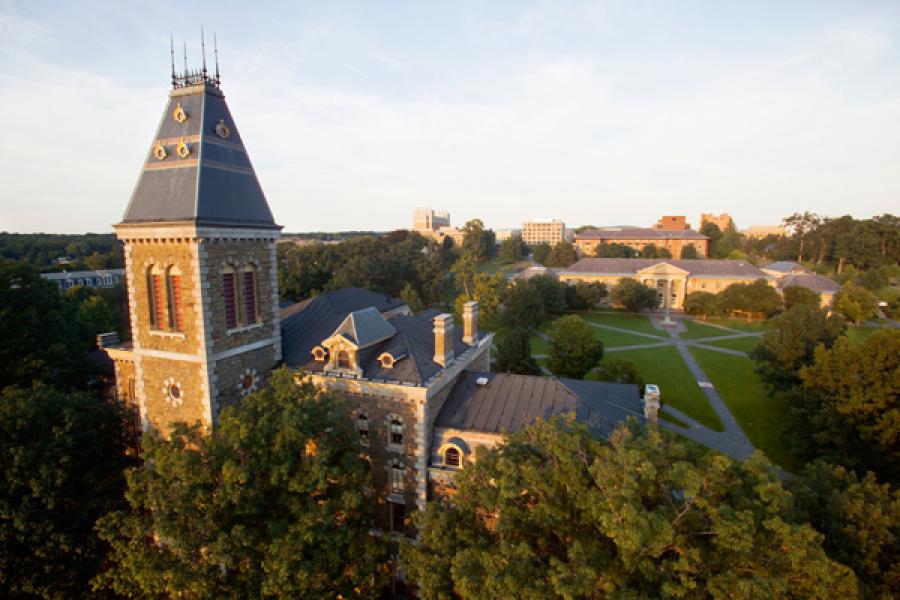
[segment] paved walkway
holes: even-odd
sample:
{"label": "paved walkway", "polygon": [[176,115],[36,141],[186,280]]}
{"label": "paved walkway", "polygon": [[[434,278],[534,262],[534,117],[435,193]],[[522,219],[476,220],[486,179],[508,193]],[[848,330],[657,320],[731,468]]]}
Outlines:
{"label": "paved walkway", "polygon": [[[655,314],[649,317],[654,327],[660,331],[659,335],[636,331],[631,329],[589,322],[593,327],[648,338],[646,343],[604,349],[606,353],[675,346],[705,396],[724,427],[722,432],[713,431],[677,409],[664,403],[663,413],[671,415],[688,426],[684,427],[663,419],[659,421],[660,426],[680,434],[685,437],[738,459],[743,459],[751,455],[755,449],[708,378],[691,353],[689,347],[696,347],[735,356],[748,357],[746,352],[710,345],[710,342],[751,337],[759,338],[762,333],[737,331],[721,325],[710,323],[705,324],[731,333],[724,335],[693,339],[682,339],[679,334],[687,330],[679,316],[675,316],[675,325],[663,325]],[[546,358],[546,354],[535,354],[535,358]],[[541,332],[541,338],[547,336]],[[548,371],[542,366],[542,371]]]}

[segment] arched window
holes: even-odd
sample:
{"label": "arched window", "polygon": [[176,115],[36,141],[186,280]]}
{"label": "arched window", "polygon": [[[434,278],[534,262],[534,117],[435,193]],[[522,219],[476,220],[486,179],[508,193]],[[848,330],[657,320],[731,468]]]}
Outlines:
{"label": "arched window", "polygon": [[360,413],[357,417],[357,428],[359,436],[360,442],[365,445],[367,445],[369,441],[369,421],[367,417],[364,413]]}
{"label": "arched window", "polygon": [[404,470],[402,464],[399,460],[394,460],[391,466],[391,493],[402,493],[404,488],[403,481]]}
{"label": "arched window", "polygon": [[236,272],[233,266],[227,266],[222,275],[222,284],[226,329],[232,329],[238,327],[237,300],[237,289]]}
{"label": "arched window", "polygon": [[402,445],[403,441],[403,432],[402,423],[399,418],[393,418],[390,422],[390,443],[397,445]]}
{"label": "arched window", "polygon": [[182,278],[180,272],[176,267],[170,266],[167,270],[167,292],[169,319],[168,323],[169,329],[176,331],[184,331],[184,324]]}
{"label": "arched window", "polygon": [[158,266],[154,265],[148,268],[147,273],[148,308],[150,324],[152,329],[165,329],[168,324],[167,306],[168,300],[165,286],[164,273]]}
{"label": "arched window", "polygon": [[257,277],[256,268],[252,265],[248,265],[243,268],[241,272],[241,279],[243,306],[243,324],[247,325],[259,323],[258,304],[257,299],[258,295],[257,290]]}
{"label": "arched window", "polygon": [[451,448],[447,448],[444,454],[444,465],[450,467],[455,468],[459,468],[461,464],[461,458],[460,453],[458,449],[454,447],[449,447]]}
{"label": "arched window", "polygon": [[312,351],[314,358],[317,362],[324,362],[326,353],[323,347],[317,346]]}
{"label": "arched window", "polygon": [[346,350],[342,350],[338,352],[337,361],[338,367],[347,369],[351,368],[350,358],[349,354]]}

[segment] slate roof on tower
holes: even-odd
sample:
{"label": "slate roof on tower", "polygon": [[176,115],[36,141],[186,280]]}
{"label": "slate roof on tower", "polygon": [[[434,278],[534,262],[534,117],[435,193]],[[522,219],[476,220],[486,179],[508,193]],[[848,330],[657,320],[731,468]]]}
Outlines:
{"label": "slate roof on tower", "polygon": [[189,222],[206,226],[259,228],[266,229],[281,228],[276,225],[237,128],[216,80],[205,78],[171,91],[168,102],[122,223],[131,224],[170,222]]}

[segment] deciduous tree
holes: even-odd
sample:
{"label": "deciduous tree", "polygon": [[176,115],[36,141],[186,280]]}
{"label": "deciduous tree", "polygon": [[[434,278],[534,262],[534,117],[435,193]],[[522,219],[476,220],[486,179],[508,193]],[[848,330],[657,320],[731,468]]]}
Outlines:
{"label": "deciduous tree", "polygon": [[551,250],[543,264],[549,267],[567,267],[577,262],[578,258],[575,250],[572,244],[566,241],[562,241],[553,246]]}
{"label": "deciduous tree", "polygon": [[498,256],[499,260],[504,263],[513,263],[519,261],[526,255],[527,249],[520,236],[513,235],[501,242],[499,247]]}
{"label": "deciduous tree", "polygon": [[341,402],[308,386],[297,387],[289,369],[274,372],[272,385],[245,397],[240,406],[225,408],[215,431],[208,435],[197,426],[178,425],[168,440],[151,433],[144,436],[142,457],[145,465],[128,473],[127,497],[131,510],[113,512],[99,522],[100,533],[113,547],[113,568],[96,582],[126,596],[214,598],[233,597],[377,597],[385,581],[383,543],[369,533],[373,520],[369,467],[360,456],[359,443]]}
{"label": "deciduous tree", "polygon": [[596,304],[600,302],[604,297],[608,296],[608,292],[604,283],[578,282],[574,286],[576,295],[584,302],[589,313]]}
{"label": "deciduous tree", "polygon": [[740,464],[718,453],[702,451],[654,431],[619,428],[607,444],[591,436],[582,425],[558,417],[513,434],[508,442],[491,450],[479,449],[478,458],[455,476],[458,492],[449,503],[431,502],[419,521],[421,538],[404,549],[405,569],[424,599],[477,598],[706,598],[729,599],[783,598],[855,598],[856,582],[852,570],[828,558],[822,548],[822,536],[810,527],[791,522],[790,498],[761,454]]}
{"label": "deciduous tree", "polygon": [[550,253],[551,249],[550,245],[546,243],[539,243],[532,247],[533,258],[535,262],[546,266],[545,263]]}
{"label": "deciduous tree", "polygon": [[801,305],[816,309],[821,306],[821,295],[813,290],[798,286],[789,286],[783,290],[783,299],[785,307],[788,310],[795,306]]}
{"label": "deciduous tree", "polygon": [[644,382],[634,361],[615,358],[607,358],[601,362],[596,371],[599,380],[613,383],[634,384],[643,390]]}
{"label": "deciduous tree", "polygon": [[683,308],[687,314],[698,316],[702,316],[704,319],[710,316],[717,316],[723,314],[723,309],[721,299],[717,294],[701,291],[695,291],[687,294],[684,299]]}
{"label": "deciduous tree", "polygon": [[834,307],[836,311],[850,321],[859,324],[871,318],[875,315],[877,308],[877,297],[866,289],[860,286],[852,284],[845,284],[841,290],[835,297],[834,302]]}
{"label": "deciduous tree", "polygon": [[610,300],[615,304],[623,307],[630,312],[635,313],[639,312],[644,309],[656,309],[659,305],[659,299],[656,291],[631,278],[623,278],[610,290]]}
{"label": "deciduous tree", "polygon": [[98,518],[124,504],[126,448],[122,411],[116,406],[84,392],[67,393],[40,383],[29,389],[9,387],[0,396],[0,558],[0,595],[9,598],[90,598],[90,579],[98,574],[106,562],[108,549],[93,529]]}

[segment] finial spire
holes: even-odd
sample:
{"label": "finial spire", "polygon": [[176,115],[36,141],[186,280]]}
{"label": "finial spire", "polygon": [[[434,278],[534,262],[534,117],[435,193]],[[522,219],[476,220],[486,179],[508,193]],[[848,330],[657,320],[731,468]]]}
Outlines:
{"label": "finial spire", "polygon": [[177,87],[177,79],[175,70],[174,47],[174,35],[170,33],[170,43],[171,65],[171,76],[173,88]]}
{"label": "finial spire", "polygon": [[218,57],[217,46],[217,35],[214,31],[214,48],[215,70],[215,79],[217,87],[220,83],[220,77]]}
{"label": "finial spire", "polygon": [[204,30],[201,24],[201,44],[202,66],[202,71],[204,78],[207,76],[207,71],[205,49]]}

